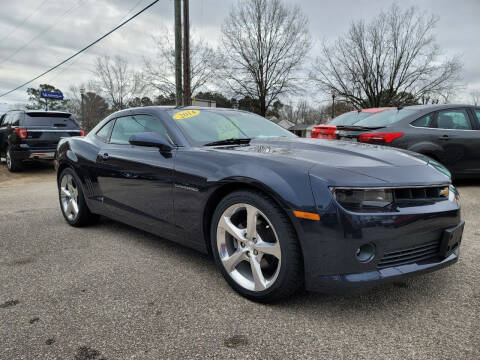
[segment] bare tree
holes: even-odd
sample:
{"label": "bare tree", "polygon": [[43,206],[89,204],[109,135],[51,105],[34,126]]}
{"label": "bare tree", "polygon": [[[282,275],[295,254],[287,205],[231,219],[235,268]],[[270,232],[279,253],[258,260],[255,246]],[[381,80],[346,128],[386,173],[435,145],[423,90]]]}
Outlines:
{"label": "bare tree", "polygon": [[108,104],[105,99],[101,95],[101,91],[97,84],[90,82],[86,86],[82,85],[79,87],[75,86],[71,86],[69,90],[68,109],[71,113],[75,115],[77,119],[81,119],[82,112],[81,105],[81,98],[80,87],[86,88],[86,91],[84,95],[84,117],[82,120],[82,127],[88,132],[102,120],[112,112],[109,108]]}
{"label": "bare tree", "polygon": [[472,104],[476,106],[480,105],[480,90],[476,89],[477,90],[473,90],[470,92],[471,102]]}
{"label": "bare tree", "polygon": [[[149,85],[159,91],[161,95],[167,96],[171,93],[175,91],[175,49],[173,36],[166,28],[162,30],[162,35],[157,37],[153,37],[156,48],[156,55],[154,59],[144,58],[144,65],[145,79]],[[190,56],[191,88],[192,94],[201,91],[208,91],[209,87],[213,86],[219,64],[214,49],[205,41],[201,39],[197,40],[193,32],[190,38]]]}
{"label": "bare tree", "polygon": [[422,98],[437,98],[448,97],[457,85],[462,66],[457,57],[441,59],[441,54],[432,32],[438,19],[433,16],[427,18],[414,7],[402,10],[395,4],[386,12],[382,12],[374,20],[367,24],[363,21],[353,22],[347,34],[341,37],[332,45],[323,44],[321,56],[317,59],[310,75],[322,91],[328,92],[335,91],[339,97],[359,108],[366,107],[405,105],[421,102]]}
{"label": "bare tree", "polygon": [[232,8],[222,28],[223,60],[224,78],[228,86],[236,96],[250,97],[258,101],[258,108],[261,115],[265,116],[268,109],[280,96],[298,90],[298,71],[310,47],[310,39],[307,19],[298,6],[288,7],[280,0],[250,0],[246,1],[238,1],[237,6]]}
{"label": "bare tree", "polygon": [[329,115],[325,108],[326,107],[314,107],[309,104],[306,100],[301,100],[295,105],[290,104],[288,105],[283,105],[279,113],[280,119],[285,119],[295,124],[305,124],[309,125],[316,124],[320,124],[325,122],[329,119]]}
{"label": "bare tree", "polygon": [[108,56],[105,56],[96,58],[94,73],[99,81],[100,88],[110,103],[112,110],[116,111],[127,107],[129,102],[143,91],[145,87],[141,73],[131,70],[127,60],[119,56],[114,57],[113,59]]}

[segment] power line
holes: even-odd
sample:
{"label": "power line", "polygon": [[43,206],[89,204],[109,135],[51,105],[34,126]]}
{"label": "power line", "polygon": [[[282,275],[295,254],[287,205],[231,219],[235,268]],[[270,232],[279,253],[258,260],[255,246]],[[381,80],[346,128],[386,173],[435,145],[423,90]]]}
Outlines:
{"label": "power line", "polygon": [[[84,54],[83,54],[78,57],[78,58],[71,62],[71,63],[56,74],[47,79],[46,80],[47,83],[50,83],[57,79],[65,72],[68,70],[79,61]],[[138,7],[139,4],[145,0],[138,0],[136,4],[131,8],[128,11],[121,19],[122,20],[126,19],[131,12]]]}
{"label": "power line", "polygon": [[112,33],[120,28],[151,7],[155,4],[161,0],[155,0],[138,12],[108,32],[96,40],[63,61],[44,72],[32,79],[11,90],[4,93],[0,95],[2,97],[11,93],[38,79],[43,76],[69,61],[91,47],[99,42],[108,36]]}
{"label": "power line", "polygon": [[30,17],[31,17],[38,12],[38,10],[49,0],[43,0],[34,10],[34,11],[29,14],[21,23],[14,27],[13,27],[11,31],[2,38],[0,39],[0,43],[4,41],[10,37],[15,31],[26,23]]}
{"label": "power line", "polygon": [[[55,21],[50,24],[50,25],[35,36],[26,43],[20,47],[18,48],[12,53],[5,58],[0,61],[0,65],[4,63],[12,58],[21,51],[27,47],[36,40],[56,26],[60,23],[65,20],[65,16],[75,8],[81,5],[81,3],[75,3],[67,10],[61,15],[55,18]],[[60,18],[62,19],[58,22],[56,20]]]}

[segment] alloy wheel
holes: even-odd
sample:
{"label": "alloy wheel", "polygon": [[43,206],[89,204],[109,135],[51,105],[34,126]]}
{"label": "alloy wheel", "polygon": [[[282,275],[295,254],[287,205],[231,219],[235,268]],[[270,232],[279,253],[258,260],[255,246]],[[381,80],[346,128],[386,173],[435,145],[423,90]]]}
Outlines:
{"label": "alloy wheel", "polygon": [[223,212],[217,226],[217,246],[220,259],[224,268],[233,280],[239,285],[248,290],[257,292],[265,290],[274,284],[278,276],[281,264],[281,249],[279,240],[274,228],[268,218],[257,208],[249,204],[242,203],[232,205]]}
{"label": "alloy wheel", "polygon": [[75,221],[77,217],[79,212],[78,197],[78,188],[76,184],[75,180],[72,175],[67,173],[62,178],[60,184],[60,195],[62,207],[65,215],[69,221]]}
{"label": "alloy wheel", "polygon": [[12,163],[10,152],[10,150],[8,150],[6,154],[6,161],[8,169],[11,169]]}

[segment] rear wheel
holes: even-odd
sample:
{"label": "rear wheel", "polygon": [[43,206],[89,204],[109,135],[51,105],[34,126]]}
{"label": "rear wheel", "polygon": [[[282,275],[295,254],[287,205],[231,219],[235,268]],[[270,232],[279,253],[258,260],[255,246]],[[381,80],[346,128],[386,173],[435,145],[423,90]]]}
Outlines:
{"label": "rear wheel", "polygon": [[303,276],[301,255],[296,235],[289,220],[282,210],[272,201],[261,193],[250,191],[240,191],[228,195],[220,202],[213,217],[211,232],[211,245],[217,266],[230,286],[242,295],[250,299],[261,302],[272,302],[291,295],[302,285]]}
{"label": "rear wheel", "polygon": [[6,161],[7,167],[10,172],[16,172],[21,171],[22,167],[21,161],[15,159],[11,150],[10,145],[7,149],[6,154]]}
{"label": "rear wheel", "polygon": [[99,216],[90,212],[87,206],[81,186],[78,178],[74,171],[70,168],[66,168],[62,172],[59,178],[58,185],[60,206],[65,219],[71,226],[80,227],[90,224],[98,220]]}

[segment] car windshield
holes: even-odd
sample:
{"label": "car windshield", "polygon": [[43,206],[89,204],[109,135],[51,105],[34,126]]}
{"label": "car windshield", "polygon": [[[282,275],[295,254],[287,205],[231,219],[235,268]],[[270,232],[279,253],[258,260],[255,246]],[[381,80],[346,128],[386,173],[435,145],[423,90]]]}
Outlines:
{"label": "car windshield", "polygon": [[198,144],[204,144],[229,139],[262,138],[287,137],[296,137],[296,135],[268,120],[258,115],[250,113],[232,110],[233,111],[223,110],[219,111],[202,109],[188,110],[175,109],[169,112],[177,124],[192,141]]}
{"label": "car windshield", "polygon": [[330,121],[327,125],[351,125],[374,114],[371,113],[354,111],[352,112],[348,112],[341,115],[337,117]]}
{"label": "car windshield", "polygon": [[412,114],[418,111],[413,109],[393,109],[391,110],[387,110],[373,115],[356,123],[355,122],[355,126],[370,127],[374,128],[377,127],[384,127],[392,124],[403,119]]}

